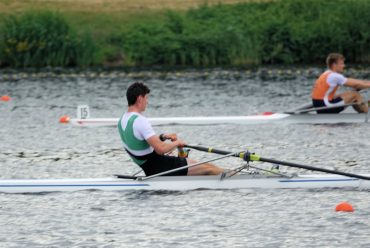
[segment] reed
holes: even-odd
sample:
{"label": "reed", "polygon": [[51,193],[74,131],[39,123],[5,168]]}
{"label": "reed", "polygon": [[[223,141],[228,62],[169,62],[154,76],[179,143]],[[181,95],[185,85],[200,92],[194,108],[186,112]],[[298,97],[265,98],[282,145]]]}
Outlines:
{"label": "reed", "polygon": [[286,0],[266,2],[252,2],[232,5],[202,6],[196,9],[192,9],[184,13],[173,11],[166,12],[164,19],[148,23],[142,22],[134,26],[123,34],[123,41],[124,50],[130,64],[141,65],[163,64],[170,65],[208,66],[229,65],[233,66],[267,64],[301,64],[322,63],[329,52],[341,52],[353,63],[370,63],[370,32],[367,27],[370,23],[370,2],[365,0],[352,1],[348,0]]}
{"label": "reed", "polygon": [[2,37],[0,44],[1,60],[4,64],[13,67],[34,67],[57,66],[83,66],[92,64],[94,57],[94,44],[89,35],[84,35],[78,36],[70,27],[62,15],[55,12],[43,11],[44,12],[32,11],[24,14],[19,17],[13,16],[8,17],[5,21],[1,31]]}
{"label": "reed", "polygon": [[[171,0],[162,0],[159,4],[150,5],[148,0],[127,0],[124,5],[122,0],[92,1],[90,6],[86,0],[74,0],[74,4],[66,4],[64,8],[59,1],[44,1],[45,6],[41,7],[35,4],[34,9],[58,7],[61,12],[46,12],[35,10],[29,14],[17,15],[7,14],[0,35],[0,64],[20,67],[35,66],[82,66],[95,64],[100,65],[129,66],[189,66],[198,67],[221,66],[242,66],[266,64],[303,64],[322,63],[329,52],[342,52],[351,63],[370,63],[370,32],[368,28],[370,21],[370,0],[304,0],[248,1],[221,1],[228,4],[216,4],[216,0],[199,6],[200,0],[179,1]],[[0,5],[5,2],[14,7],[16,2],[20,3],[41,2],[41,0],[25,1],[3,1]],[[15,12],[22,12],[21,6]],[[5,18],[0,16],[0,23]]]}

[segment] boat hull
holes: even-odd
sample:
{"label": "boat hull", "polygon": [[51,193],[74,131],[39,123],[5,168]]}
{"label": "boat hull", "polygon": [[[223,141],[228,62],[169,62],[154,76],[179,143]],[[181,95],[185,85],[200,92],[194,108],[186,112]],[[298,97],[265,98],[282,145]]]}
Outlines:
{"label": "boat hull", "polygon": [[[207,116],[199,117],[178,117],[148,118],[153,125],[202,125],[225,124],[262,124],[267,123],[300,124],[327,124],[350,123],[368,123],[368,115],[366,114],[349,113],[337,114],[296,114],[274,113],[272,114],[268,114],[244,116],[223,116],[205,117]],[[71,119],[70,122],[72,125],[79,126],[93,127],[100,126],[116,126],[118,122],[118,118],[90,118],[86,119]]]}
{"label": "boat hull", "polygon": [[294,189],[303,188],[307,189],[328,188],[349,188],[362,190],[363,189],[370,189],[370,181],[359,179],[333,175],[323,175],[302,175],[291,178],[261,175],[238,175],[221,180],[220,176],[191,176],[161,177],[153,178],[146,180],[139,180],[112,178],[82,179],[40,179],[18,180],[0,180],[0,192],[7,193],[34,193],[64,191],[97,190],[117,191],[134,190],[148,190],[183,191],[201,189],[252,189],[256,188],[267,189]]}

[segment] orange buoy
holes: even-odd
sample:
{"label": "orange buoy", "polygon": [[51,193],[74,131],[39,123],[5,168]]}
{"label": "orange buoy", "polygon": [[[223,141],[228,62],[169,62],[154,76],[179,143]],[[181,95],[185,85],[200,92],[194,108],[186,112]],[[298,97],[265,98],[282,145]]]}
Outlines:
{"label": "orange buoy", "polygon": [[10,96],[6,95],[4,95],[0,97],[0,100],[5,102],[10,101],[11,97],[10,99]]}
{"label": "orange buoy", "polygon": [[70,119],[70,117],[66,115],[65,115],[61,117],[60,116],[59,122],[62,123],[69,123]]}
{"label": "orange buoy", "polygon": [[354,209],[351,204],[350,204],[347,202],[342,202],[340,203],[336,206],[335,211],[348,212],[353,212],[354,210]]}

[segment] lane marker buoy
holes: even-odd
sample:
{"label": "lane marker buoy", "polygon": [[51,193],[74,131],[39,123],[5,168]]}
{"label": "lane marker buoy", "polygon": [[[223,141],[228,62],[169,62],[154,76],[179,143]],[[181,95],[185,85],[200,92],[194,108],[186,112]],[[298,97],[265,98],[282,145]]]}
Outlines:
{"label": "lane marker buoy", "polygon": [[70,119],[70,117],[66,115],[65,115],[61,117],[60,116],[59,122],[62,123],[69,123]]}
{"label": "lane marker buoy", "polygon": [[10,96],[6,95],[4,95],[0,97],[0,100],[5,102],[10,101],[11,97],[10,99]]}
{"label": "lane marker buoy", "polygon": [[347,202],[342,202],[340,203],[336,206],[335,211],[340,212],[338,211],[343,212],[354,212],[354,207],[353,209],[352,205]]}

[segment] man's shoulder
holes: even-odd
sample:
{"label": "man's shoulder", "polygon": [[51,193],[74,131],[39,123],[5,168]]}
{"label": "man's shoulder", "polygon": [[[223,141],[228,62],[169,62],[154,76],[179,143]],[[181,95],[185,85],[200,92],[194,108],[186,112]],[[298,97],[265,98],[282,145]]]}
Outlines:
{"label": "man's shoulder", "polygon": [[317,78],[322,79],[330,75],[331,71],[329,70],[327,70],[323,72],[319,75],[319,77]]}
{"label": "man's shoulder", "polygon": [[328,71],[331,73],[328,75],[335,76],[342,76],[343,78],[343,74],[342,74],[338,72],[332,71]]}
{"label": "man's shoulder", "polygon": [[345,83],[346,79],[346,78],[343,74],[336,72],[331,72],[328,76],[327,81],[330,83],[339,85],[343,85]]}
{"label": "man's shoulder", "polygon": [[135,112],[125,112],[120,120],[121,124],[127,123],[130,122],[136,125],[139,124],[145,123],[149,122],[147,118],[139,113]]}
{"label": "man's shoulder", "polygon": [[138,127],[142,127],[151,126],[149,119],[142,115],[143,114],[137,113],[133,113],[133,115],[135,115],[136,119],[135,117],[134,125]]}
{"label": "man's shoulder", "polygon": [[143,115],[139,113],[135,113],[133,114],[137,116],[136,120],[142,121],[146,121],[149,122],[148,118],[147,118]]}
{"label": "man's shoulder", "polygon": [[333,78],[342,79],[346,77],[342,74],[337,72],[330,71],[330,75],[329,73],[328,78]]}
{"label": "man's shoulder", "polygon": [[125,112],[123,115],[122,119],[128,119],[132,118],[139,119],[147,119],[146,117],[141,114],[137,112]]}

